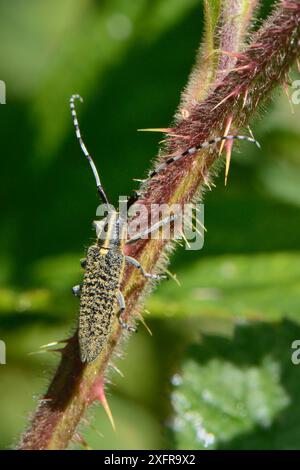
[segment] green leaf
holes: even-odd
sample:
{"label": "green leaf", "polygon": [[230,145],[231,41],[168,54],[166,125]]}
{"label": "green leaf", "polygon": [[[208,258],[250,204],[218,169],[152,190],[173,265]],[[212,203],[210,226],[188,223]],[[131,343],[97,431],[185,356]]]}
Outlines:
{"label": "green leaf", "polygon": [[34,284],[40,284],[41,286],[45,286],[56,291],[69,291],[74,284],[78,284],[82,277],[83,271],[80,266],[80,258],[85,256],[75,253],[73,254],[66,254],[40,259],[34,264],[31,270],[31,274]]}
{"label": "green leaf", "polygon": [[[44,63],[41,78],[41,84],[33,100],[33,118],[39,125],[39,140],[37,144],[38,158],[52,158],[61,144],[66,133],[67,127],[71,125],[68,101],[71,93],[80,93],[84,98],[86,102],[103,88],[109,71],[115,66],[120,64],[128,51],[138,43],[155,39],[161,34],[171,28],[183,18],[196,4],[196,0],[168,0],[157,2],[153,2],[154,6],[149,7],[149,2],[142,0],[135,2],[125,2],[121,0],[112,0],[103,3],[100,7],[92,2],[88,3],[81,0],[74,10],[73,3],[68,0],[64,0],[66,5],[62,13],[58,15],[53,14],[51,9],[44,17],[47,27],[51,17],[55,26],[59,15],[61,26],[54,41],[51,37],[49,42],[42,36],[45,42],[44,48],[51,51],[48,60],[39,61],[37,67],[41,68],[40,62]],[[103,118],[103,114],[100,110],[96,117],[100,124]],[[116,98],[113,94],[110,99],[112,104]],[[60,7],[53,10],[60,13]],[[22,46],[16,45],[17,50]],[[124,77],[120,77],[121,84]],[[71,15],[68,10],[71,6]]]}
{"label": "green leaf", "polygon": [[158,316],[197,316],[222,317],[231,319],[243,318],[267,321],[279,320],[284,316],[300,322],[300,297],[299,293],[300,277],[300,253],[276,253],[274,254],[240,255],[223,256],[203,259],[176,273],[181,284],[181,288],[171,281],[162,285],[158,292],[149,299],[147,306],[151,313]]}
{"label": "green leaf", "polygon": [[299,425],[298,386],[299,373],[297,367],[291,363],[291,344],[300,334],[300,327],[290,322],[286,321],[276,326],[261,324],[238,327],[232,340],[219,337],[205,337],[203,343],[191,346],[182,363],[181,371],[172,378],[173,388],[171,397],[174,414],[171,427],[175,446],[182,449],[258,449],[299,448],[300,446],[295,437],[300,431]]}

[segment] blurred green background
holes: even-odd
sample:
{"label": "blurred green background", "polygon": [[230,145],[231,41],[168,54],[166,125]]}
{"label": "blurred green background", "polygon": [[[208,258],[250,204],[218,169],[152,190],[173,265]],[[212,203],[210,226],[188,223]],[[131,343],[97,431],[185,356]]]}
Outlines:
{"label": "blurred green background", "polygon": [[[70,287],[80,280],[79,260],[93,237],[91,226],[97,203],[93,179],[78,147],[71,124],[68,101],[72,93],[80,93],[85,99],[79,110],[82,131],[99,168],[110,199],[116,204],[118,196],[129,194],[136,185],[131,179],[143,177],[158,149],[159,135],[137,134],[136,129],[146,127],[165,127],[170,123],[191,68],[203,29],[202,1],[198,0],[26,0],[1,1],[0,36],[1,78],[7,86],[7,104],[0,107],[1,160],[0,295],[0,337],[7,345],[7,365],[0,365],[0,448],[13,446],[46,386],[59,357],[54,354],[30,354],[46,343],[65,338],[74,329],[79,302],[70,295]],[[234,153],[228,187],[224,187],[222,175],[216,182],[218,187],[205,196],[205,224],[208,230],[203,249],[197,253],[179,249],[172,258],[171,269],[180,278],[181,288],[172,282],[164,283],[148,301],[146,320],[153,333],[152,338],[141,325],[137,334],[129,340],[125,357],[117,362],[125,377],[112,372],[108,398],[118,429],[114,434],[102,409],[96,405],[82,435],[93,449],[207,448],[216,449],[300,449],[300,367],[291,363],[291,342],[300,338],[300,181],[300,106],[295,105],[293,114],[285,93],[280,89],[252,128],[263,146],[261,152],[247,143]],[[260,14],[265,17],[272,3],[264,0]],[[296,70],[291,77],[300,79]]]}

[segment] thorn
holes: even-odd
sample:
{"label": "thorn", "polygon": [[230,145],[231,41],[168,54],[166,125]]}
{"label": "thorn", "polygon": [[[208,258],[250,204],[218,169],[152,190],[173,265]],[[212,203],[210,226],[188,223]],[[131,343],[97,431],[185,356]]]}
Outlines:
{"label": "thorn", "polygon": [[65,348],[58,348],[54,349],[44,349],[36,351],[33,351],[28,353],[29,356],[41,354],[50,353],[55,353],[55,352],[59,353],[63,353],[64,349]]}
{"label": "thorn", "polygon": [[63,343],[67,343],[71,340],[70,339],[66,339],[64,340],[60,340],[51,342],[47,344],[43,345],[40,346],[40,349],[45,349],[49,348],[53,346],[57,346],[59,344]]}
{"label": "thorn", "polygon": [[55,342],[51,342],[47,344],[43,345],[40,346],[40,349],[47,349],[53,346],[59,345],[58,344],[62,341],[53,341]]}
{"label": "thorn", "polygon": [[212,111],[216,109],[224,103],[229,99],[232,97],[237,95],[237,92],[235,91],[233,91],[228,95],[215,106],[212,110]]}
{"label": "thorn", "polygon": [[245,91],[243,102],[242,110],[243,109],[244,109],[246,105],[248,97],[249,90],[248,87]]}
{"label": "thorn", "polygon": [[40,346],[38,351],[33,351],[28,353],[28,355],[34,355],[46,353],[51,352],[57,352],[62,353],[64,350],[64,348],[61,348],[51,349],[51,347],[56,346],[60,344],[65,344],[69,343],[72,339],[72,337],[67,339],[55,341]]}
{"label": "thorn", "polygon": [[50,352],[46,350],[42,350],[40,351],[34,351],[28,352],[28,354],[26,355],[31,356],[40,354],[44,354]]}
{"label": "thorn", "polygon": [[247,127],[250,134],[252,138],[256,141],[256,140],[252,131],[251,127],[248,125]]}
{"label": "thorn", "polygon": [[137,315],[139,318],[141,322],[149,334],[150,336],[154,336],[153,335],[151,330],[145,321],[141,313],[138,313]]}
{"label": "thorn", "polygon": [[231,155],[232,151],[233,141],[227,141],[226,146],[226,159],[225,176],[225,187],[227,184],[228,176],[230,167],[231,159]]}
{"label": "thorn", "polygon": [[141,128],[136,130],[139,132],[159,132],[168,133],[172,133],[173,128]]}
{"label": "thorn", "polygon": [[[224,136],[227,136],[230,130],[233,118],[233,115],[231,115],[230,117],[229,115],[226,126],[224,133]],[[225,140],[224,139],[221,143],[219,152],[219,156],[220,156],[223,150],[225,144]]]}
{"label": "thorn", "polygon": [[102,405],[105,412],[111,424],[113,430],[116,432],[115,422],[114,421],[113,416],[106,398],[104,388],[103,381],[102,379],[100,383],[96,384],[96,392],[95,399],[98,399]]}
{"label": "thorn", "polygon": [[247,65],[236,67],[231,69],[230,72],[235,71],[239,72],[240,71],[247,70],[251,68],[251,64],[245,64]]}
{"label": "thorn", "polygon": [[98,401],[100,402],[111,424],[113,430],[116,431],[116,429],[112,413],[111,412],[109,405],[106,398],[104,387],[104,381],[103,377],[97,377],[94,382],[92,386],[89,394],[86,398],[88,404],[90,404],[97,400]]}

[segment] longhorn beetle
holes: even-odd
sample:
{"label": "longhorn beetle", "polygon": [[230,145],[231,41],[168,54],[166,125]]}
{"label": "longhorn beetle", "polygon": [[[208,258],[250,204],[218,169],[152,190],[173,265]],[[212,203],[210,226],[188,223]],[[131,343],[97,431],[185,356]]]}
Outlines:
{"label": "longhorn beetle", "polygon": [[[96,359],[106,344],[116,314],[117,304],[119,308],[118,318],[121,326],[130,331],[136,330],[121,319],[125,308],[124,298],[120,290],[120,286],[126,262],[130,263],[139,270],[143,276],[150,279],[159,280],[167,276],[147,273],[138,261],[128,256],[124,255],[123,251],[127,236],[127,225],[120,215],[109,203],[101,182],[96,166],[83,141],[80,130],[75,107],[75,99],[83,100],[79,95],[71,95],[70,102],[71,112],[75,129],[81,148],[91,167],[94,175],[99,196],[107,211],[107,216],[100,221],[94,221],[97,236],[96,241],[88,248],[86,258],[80,263],[85,270],[82,284],[72,288],[74,295],[80,296],[79,335],[80,358],[82,362],[89,363]],[[140,238],[136,237],[134,241]]]}
{"label": "longhorn beetle", "polygon": [[[124,254],[123,250],[126,243],[132,243],[175,219],[176,215],[168,217],[151,228],[127,241],[127,229],[126,222],[109,202],[101,182],[97,169],[91,156],[88,151],[82,138],[76,112],[75,105],[76,99],[83,101],[80,95],[76,94],[70,97],[70,106],[77,139],[83,152],[91,167],[96,183],[98,193],[101,201],[106,208],[107,216],[100,221],[95,221],[94,225],[96,229],[96,240],[87,250],[86,258],[80,264],[85,270],[82,284],[73,287],[73,294],[80,297],[79,332],[80,361],[90,363],[96,359],[105,346],[114,320],[117,314],[120,326],[130,331],[135,331],[134,327],[123,321],[122,314],[125,309],[125,301],[120,288],[126,261],[138,269],[144,277],[155,280],[166,278],[167,276],[147,273],[138,261]],[[186,156],[195,154],[199,150],[215,144],[223,140],[247,140],[259,144],[256,140],[250,137],[237,135],[229,135],[216,138],[198,145],[168,159],[149,174],[149,178],[154,177],[168,165]],[[135,202],[136,198],[131,198],[131,204]]]}

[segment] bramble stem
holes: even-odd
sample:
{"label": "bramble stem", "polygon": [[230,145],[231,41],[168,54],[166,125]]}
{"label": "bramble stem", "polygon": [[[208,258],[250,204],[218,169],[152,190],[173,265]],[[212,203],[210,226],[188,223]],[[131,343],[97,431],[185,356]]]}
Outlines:
{"label": "bramble stem", "polygon": [[[281,1],[272,15],[253,37],[251,43],[244,49],[240,47],[245,38],[240,27],[243,22],[246,30],[257,2],[249,0],[247,13],[240,12],[240,21],[233,22],[233,34],[231,39],[226,35],[227,47],[235,60],[230,62],[231,71],[227,70],[221,75],[226,59],[205,63],[206,81],[202,89],[200,62],[196,66],[190,83],[182,98],[182,104],[178,110],[174,127],[169,130],[164,155],[170,153],[179,153],[217,135],[221,135],[230,128],[238,129],[248,124],[261,103],[269,97],[274,87],[286,82],[289,69],[299,54],[300,34],[300,3],[296,0]],[[19,449],[66,449],[73,437],[77,426],[88,407],[97,399],[105,406],[104,383],[104,376],[116,347],[120,342],[123,332],[116,321],[106,349],[93,364],[87,365],[80,364],[78,349],[77,334],[70,340],[62,351],[61,361],[45,396],[40,399],[38,407],[28,428],[22,438]],[[182,159],[178,164],[173,163],[148,183],[140,203],[149,208],[152,204],[175,203],[183,204],[199,197],[214,175],[216,163],[222,160],[216,148]],[[163,241],[149,239],[139,241],[127,247],[126,254],[136,258],[148,272],[154,272],[157,267],[165,263],[169,246]],[[126,316],[131,319],[136,316],[150,288],[147,281],[129,266],[125,273],[122,288],[126,301]],[[203,53],[208,50],[214,54],[214,42],[211,35],[218,29],[221,36],[228,30],[224,21],[225,16],[218,9],[213,21],[208,23],[211,27],[202,49]],[[247,2],[237,2],[225,0],[221,4],[228,16],[233,5],[237,3],[247,5]],[[164,157],[162,154],[158,160],[163,161]],[[214,12],[208,9],[206,14]],[[223,57],[219,50],[219,59]]]}

